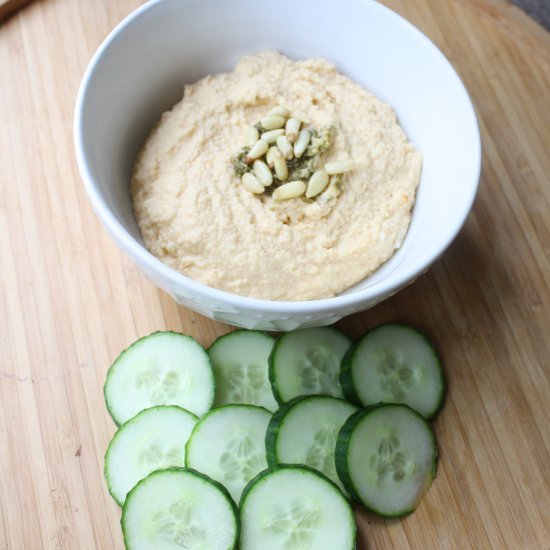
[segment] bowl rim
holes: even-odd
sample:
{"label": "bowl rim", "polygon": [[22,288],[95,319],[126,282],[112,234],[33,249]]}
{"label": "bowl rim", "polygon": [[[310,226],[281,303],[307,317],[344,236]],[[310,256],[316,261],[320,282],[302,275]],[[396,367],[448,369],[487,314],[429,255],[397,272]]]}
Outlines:
{"label": "bowl rim", "polygon": [[[424,255],[401,273],[398,279],[393,280],[391,276],[378,282],[374,286],[327,298],[303,301],[285,301],[262,299],[239,295],[212,287],[194,280],[171,268],[153,255],[128,232],[112,211],[96,187],[89,166],[83,143],[83,114],[87,93],[97,65],[104,53],[124,29],[158,5],[173,0],[150,0],[128,15],[112,29],[91,58],[82,78],[76,98],[73,130],[75,151],[78,168],[90,201],[96,214],[119,247],[140,265],[147,265],[164,280],[172,290],[182,286],[195,296],[226,304],[231,307],[274,314],[329,314],[353,306],[391,295],[426,271],[430,266],[452,243],[462,228],[470,212],[478,190],[482,163],[482,149],[479,125],[474,105],[462,80],[450,62],[436,45],[419,29],[399,14],[375,0],[354,0],[367,4],[391,17],[408,32],[415,34],[419,40],[437,56],[455,80],[465,99],[465,115],[472,121],[475,157],[471,159],[474,166],[473,182],[465,199],[466,208],[448,233],[449,237],[428,255]],[[178,0],[183,3],[190,3],[194,0]]]}

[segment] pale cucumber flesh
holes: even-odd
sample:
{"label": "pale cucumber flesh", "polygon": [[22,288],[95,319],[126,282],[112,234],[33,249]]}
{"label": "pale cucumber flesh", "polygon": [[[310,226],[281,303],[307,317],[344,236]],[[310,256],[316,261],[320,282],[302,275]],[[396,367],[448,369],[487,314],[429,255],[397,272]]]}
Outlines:
{"label": "pale cucumber flesh", "polygon": [[176,550],[184,548],[210,550],[231,550],[236,548],[238,533],[238,520],[236,507],[225,489],[202,474],[186,469],[177,468],[155,471],[136,485],[129,494],[124,505],[121,522],[126,550]]}
{"label": "pale cucumber flesh", "polygon": [[266,409],[248,405],[226,405],[210,412],[202,418],[193,431],[186,446],[186,466],[202,472],[223,484],[228,490],[235,502],[239,501],[243,488],[256,474],[267,467],[265,448],[265,435],[271,415]]}
{"label": "pale cucumber flesh", "polygon": [[416,410],[426,418],[431,418],[442,405],[445,391],[445,383],[440,360],[434,348],[422,333],[408,326],[395,324],[386,324],[369,331],[354,348],[351,357],[344,358],[341,377],[342,383],[363,405],[368,406],[381,402],[405,404]]}
{"label": "pale cucumber flesh", "polygon": [[111,494],[118,504],[122,505],[128,492],[142,479],[155,470],[170,467],[185,466],[185,446],[189,436],[198,420],[196,416],[176,406],[160,406],[144,410],[119,428],[111,441],[105,456],[105,476]]}
{"label": "pale cucumber flesh", "polygon": [[278,407],[272,391],[268,375],[268,360],[274,344],[274,339],[266,334],[258,331],[238,330],[218,338],[208,349],[208,354],[211,360],[216,379],[216,395],[214,405],[216,407],[227,404],[247,404],[261,406],[273,412]]}
{"label": "pale cucumber flesh", "polygon": [[277,400],[282,403],[301,395],[330,395],[336,397],[344,397],[339,382],[340,363],[343,356],[351,343],[348,337],[334,328],[322,327],[294,331],[283,335],[277,340],[270,358],[270,378]]}
{"label": "pale cucumber flesh", "polygon": [[335,450],[338,432],[349,416],[358,410],[357,407],[341,399],[325,396],[308,396],[291,401],[281,415],[276,414],[270,423],[266,440],[268,459],[271,466],[276,463],[295,464],[305,464],[323,473],[343,490],[341,482],[336,473],[335,458]]}
{"label": "pale cucumber flesh", "polygon": [[240,507],[241,521],[241,531],[240,546],[242,550],[295,550],[351,550],[355,548],[356,525],[350,504],[335,485],[319,474],[308,468],[295,466],[278,466],[264,472],[246,487]]}
{"label": "pale cucumber flesh", "polygon": [[105,384],[104,391],[107,407],[116,423],[120,425],[128,420],[144,409],[159,405],[177,405],[199,416],[203,415],[211,406],[214,398],[214,378],[209,358],[204,349],[191,337],[173,332],[157,332],[139,340],[121,353],[109,370]]}
{"label": "pale cucumber flesh", "polygon": [[434,435],[425,420],[416,412],[404,405],[384,404],[369,410],[361,410],[350,417],[340,432],[337,445],[336,460],[338,473],[347,490],[372,511],[385,516],[401,516],[414,510],[431,485],[435,472],[437,460],[437,448]]}

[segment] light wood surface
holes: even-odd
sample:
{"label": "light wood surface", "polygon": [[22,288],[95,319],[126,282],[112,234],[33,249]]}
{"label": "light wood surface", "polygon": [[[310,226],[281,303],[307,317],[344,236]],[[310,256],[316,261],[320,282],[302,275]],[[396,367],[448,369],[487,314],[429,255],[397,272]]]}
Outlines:
{"label": "light wood surface", "polygon": [[[341,321],[339,326],[355,338],[377,323],[391,320],[411,322],[429,333],[443,354],[450,389],[445,408],[434,423],[441,451],[437,480],[416,513],[403,520],[387,521],[359,513],[360,549],[550,549],[550,39],[548,34],[510,4],[495,0],[387,0],[387,4],[421,28],[452,61],[470,91],[479,115],[485,152],[479,195],[463,231],[439,262],[416,283],[374,309]],[[109,496],[102,476],[103,454],[115,428],[103,405],[102,386],[107,368],[120,351],[138,337],[160,328],[189,332],[205,345],[232,328],[191,313],[149,284],[112,243],[91,210],[76,169],[72,141],[72,117],[76,91],[85,66],[102,39],[118,21],[141,3],[137,0],[45,0],[34,2],[7,20],[0,29],[0,547],[11,550],[121,548],[120,511]]]}

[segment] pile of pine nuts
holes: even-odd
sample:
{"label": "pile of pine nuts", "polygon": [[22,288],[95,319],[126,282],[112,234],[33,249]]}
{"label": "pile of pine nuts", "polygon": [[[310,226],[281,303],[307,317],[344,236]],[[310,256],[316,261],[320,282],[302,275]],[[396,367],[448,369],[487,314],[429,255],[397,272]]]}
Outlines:
{"label": "pile of pine nuts", "polygon": [[292,116],[286,107],[279,105],[267,113],[258,124],[247,128],[245,138],[245,146],[249,149],[243,161],[248,165],[252,165],[252,171],[245,172],[241,178],[242,184],[250,193],[261,194],[274,183],[274,175],[281,184],[272,193],[272,198],[278,201],[296,198],[304,196],[309,199],[316,197],[326,189],[330,182],[331,176],[342,174],[356,168],[356,164],[352,159],[339,160],[327,163],[323,167],[312,174],[307,182],[299,179],[288,181],[289,171],[287,162],[295,158],[301,158],[310,143],[312,136],[311,131],[303,127],[303,122],[299,118]]}

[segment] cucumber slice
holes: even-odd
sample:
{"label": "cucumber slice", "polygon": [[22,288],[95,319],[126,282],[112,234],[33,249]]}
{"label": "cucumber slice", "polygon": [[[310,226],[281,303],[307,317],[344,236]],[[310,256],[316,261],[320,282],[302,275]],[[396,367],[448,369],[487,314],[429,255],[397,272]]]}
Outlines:
{"label": "cucumber slice", "polygon": [[144,409],[159,405],[178,405],[200,417],[211,408],[214,397],[214,377],[208,356],[203,348],[192,337],[174,332],[156,332],[137,341],[120,354],[108,371],[104,392],[107,407],[114,421],[118,424],[122,424]]}
{"label": "cucumber slice", "polygon": [[195,427],[186,445],[186,466],[200,471],[223,484],[237,503],[244,487],[256,474],[267,467],[265,451],[265,434],[272,415],[264,408],[248,405],[227,405],[211,411],[203,417]]}
{"label": "cucumber slice", "polygon": [[301,550],[305,549],[318,550],[355,550],[356,526],[351,505],[336,486],[321,474],[307,467],[301,466],[279,465],[262,472],[248,484],[243,493],[240,505],[241,529],[240,550]]}
{"label": "cucumber slice", "polygon": [[231,550],[236,548],[239,530],[239,526],[236,506],[224,487],[205,476],[192,470],[181,468],[157,470],[141,481],[128,493],[123,509],[121,523],[126,550],[173,550],[185,548],[216,550]]}
{"label": "cucumber slice", "polygon": [[216,380],[216,394],[214,403],[216,407],[227,404],[248,404],[261,406],[271,411],[277,410],[277,403],[273,395],[268,376],[268,359],[274,344],[274,339],[263,332],[250,330],[238,330],[220,337],[207,350],[212,364]]}
{"label": "cucumber slice", "polygon": [[433,417],[443,403],[445,392],[445,382],[441,362],[433,346],[421,332],[408,326],[397,324],[384,324],[367,332],[346,354],[342,362],[340,380],[346,397],[367,406],[382,402],[406,404],[420,413],[427,419]]}
{"label": "cucumber slice", "polygon": [[336,472],[335,461],[335,451],[338,432],[349,416],[358,410],[357,407],[341,399],[328,396],[310,396],[295,398],[280,408],[273,416],[268,426],[266,437],[267,462],[271,466],[282,463],[291,464],[303,464],[311,467],[321,472],[334,482],[343,490],[343,486]]}
{"label": "cucumber slice", "polygon": [[185,466],[185,445],[198,419],[195,415],[177,406],[157,406],[143,411],[121,426],[115,434],[110,443],[105,456],[104,473],[110,493],[118,504],[122,506],[128,493],[139,481],[155,470],[170,467]]}
{"label": "cucumber slice", "polygon": [[398,517],[412,512],[430,487],[436,471],[438,453],[435,437],[426,421],[417,412],[405,405],[383,404],[366,410],[360,410],[349,418],[340,431],[336,448],[336,468],[343,485],[352,496],[373,512],[386,517]]}
{"label": "cucumber slice", "polygon": [[269,375],[275,397],[279,403],[283,403],[295,397],[302,395],[331,395],[335,397],[344,397],[338,379],[341,359],[352,342],[348,337],[336,329],[329,327],[322,327],[299,330],[283,334],[277,340],[270,356],[270,362]]}

